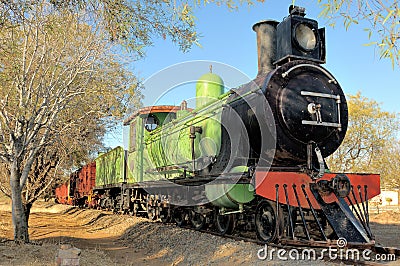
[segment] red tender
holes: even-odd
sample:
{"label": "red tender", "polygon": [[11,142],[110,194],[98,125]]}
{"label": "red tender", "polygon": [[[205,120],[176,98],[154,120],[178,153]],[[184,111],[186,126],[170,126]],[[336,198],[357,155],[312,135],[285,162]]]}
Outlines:
{"label": "red tender", "polygon": [[89,164],[82,167],[78,172],[78,179],[76,183],[77,190],[77,194],[78,194],[80,199],[81,198],[86,197],[90,195],[93,187],[95,186],[96,168],[96,164],[97,163],[93,162]]}
{"label": "red tender", "polygon": [[68,204],[69,188],[69,180],[67,181],[55,189],[56,202],[63,204]]}

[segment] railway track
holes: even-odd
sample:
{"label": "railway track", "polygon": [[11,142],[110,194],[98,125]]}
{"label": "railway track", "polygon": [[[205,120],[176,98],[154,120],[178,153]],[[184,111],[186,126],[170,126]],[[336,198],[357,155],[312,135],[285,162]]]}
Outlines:
{"label": "railway track", "polygon": [[[400,261],[400,249],[393,247],[386,247],[378,244],[371,246],[371,245],[362,247],[349,243],[342,247],[338,241],[323,242],[317,241],[309,243],[306,241],[289,242],[284,240],[280,243],[269,243],[267,244],[257,239],[255,232],[246,232],[247,236],[240,232],[235,234],[229,235],[227,234],[223,235],[210,229],[205,229],[197,230],[188,225],[180,226],[180,227],[187,230],[192,230],[237,241],[242,241],[251,243],[261,246],[257,256],[265,256],[264,260],[268,259],[273,260],[266,252],[275,253],[275,258],[279,259],[276,254],[279,252],[289,254],[291,250],[295,250],[297,254],[306,254],[307,257],[300,259],[316,260],[320,260],[332,262],[343,263],[347,265],[356,265],[381,266],[386,263],[394,261]],[[289,260],[292,258],[281,254],[282,260]],[[314,249],[316,256],[311,256],[315,253],[309,252]],[[259,252],[264,249],[266,251]],[[377,260],[379,258],[379,263]]]}
{"label": "railway track", "polygon": [[[158,220],[147,219],[161,226],[167,224],[176,226],[180,228],[229,239],[236,241],[241,241],[254,244],[260,247],[259,251],[263,249],[270,252],[274,249],[273,256],[269,257],[265,257],[265,260],[279,260],[277,253],[280,251],[285,253],[284,260],[292,260],[289,256],[291,250],[295,250],[295,254],[304,254],[308,257],[301,257],[300,260],[320,260],[337,263],[343,263],[347,265],[360,265],[381,266],[388,262],[400,261],[400,248],[388,247],[377,244],[373,245],[363,245],[351,243],[346,243],[344,245],[338,242],[341,240],[321,241],[308,241],[300,239],[294,241],[282,239],[278,241],[280,243],[265,243],[257,239],[255,231],[241,231],[230,234],[221,234],[215,231],[214,226],[210,225],[203,229],[195,229],[188,220],[184,223],[178,226],[174,221],[163,222]],[[105,211],[117,215],[126,215],[119,212],[109,211]],[[141,213],[141,217],[147,218],[145,213]],[[312,256],[314,253],[310,253],[310,249],[314,251],[316,256]],[[378,262],[377,258],[381,259]],[[265,255],[265,251],[264,253],[260,255]]]}

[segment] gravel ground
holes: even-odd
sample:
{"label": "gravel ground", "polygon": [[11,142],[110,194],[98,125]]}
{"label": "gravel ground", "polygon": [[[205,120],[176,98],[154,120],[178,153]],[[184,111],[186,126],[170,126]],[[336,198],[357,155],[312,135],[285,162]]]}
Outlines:
{"label": "gravel ground", "polygon": [[[276,250],[272,259],[260,260],[257,254],[263,246],[251,243],[229,239],[188,229],[180,228],[172,224],[162,224],[158,222],[151,222],[143,218],[118,215],[95,210],[85,210],[46,203],[39,203],[32,214],[30,221],[30,232],[31,238],[36,245],[27,245],[17,246],[8,240],[12,237],[10,213],[5,206],[0,206],[0,265],[54,265],[54,259],[61,243],[69,243],[81,249],[81,265],[147,265],[151,266],[168,265],[286,265],[338,265],[343,264],[340,260],[332,261],[310,260],[278,260]],[[398,239],[400,215],[390,213],[373,218],[374,226],[378,231],[380,239]],[[400,265],[400,263],[393,262],[385,265]],[[267,247],[268,254],[273,247]],[[289,258],[288,253],[280,255]],[[317,257],[321,252],[316,250]],[[301,254],[301,249],[296,250]]]}
{"label": "gravel ground", "polygon": [[[121,238],[130,247],[147,255],[141,262],[151,265],[157,260],[166,265],[271,265],[287,265],[289,261],[279,260],[274,255],[274,260],[267,259],[263,260],[259,260],[257,252],[264,247],[253,243],[238,241],[192,230],[180,228],[173,225],[164,225],[157,223],[142,222],[136,225],[127,230]],[[313,261],[307,260],[303,261],[299,260],[290,260],[291,265],[337,265],[341,263],[317,260]],[[268,254],[274,247],[267,247]],[[265,254],[262,251],[261,255]]]}

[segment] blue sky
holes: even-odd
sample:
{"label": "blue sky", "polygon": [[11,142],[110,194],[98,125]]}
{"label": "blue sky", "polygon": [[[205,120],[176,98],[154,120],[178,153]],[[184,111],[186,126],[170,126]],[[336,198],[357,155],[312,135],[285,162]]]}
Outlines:
{"label": "blue sky", "polygon": [[[133,71],[145,80],[155,75],[160,71],[173,65],[192,60],[215,61],[223,64],[216,63],[213,72],[224,77],[220,72],[225,72],[218,66],[225,64],[235,68],[251,78],[255,78],[257,71],[257,58],[256,35],[251,26],[261,20],[271,19],[281,21],[288,13],[288,7],[292,1],[265,0],[265,3],[257,3],[254,7],[241,6],[238,11],[230,11],[225,7],[212,4],[195,8],[194,13],[196,17],[198,31],[202,37],[200,41],[201,47],[194,46],[188,53],[182,53],[176,45],[172,44],[169,40],[157,39],[153,47],[149,47],[146,51],[146,57],[133,64]],[[309,0],[307,1],[296,1],[296,5],[302,6],[306,8],[307,17],[317,19],[320,27],[326,27],[326,38],[327,62],[324,66],[336,77],[346,94],[354,94],[359,91],[368,98],[372,98],[381,103],[384,110],[392,112],[400,112],[400,74],[398,65],[393,69],[390,60],[380,60],[379,55],[374,47],[362,45],[370,42],[366,32],[362,29],[370,27],[368,23],[363,23],[351,26],[347,32],[339,20],[335,28],[329,27],[325,21],[318,17],[320,10],[315,1]],[[175,93],[166,94],[158,103],[165,104],[179,104],[181,100],[193,96],[196,88],[194,84],[188,84]],[[156,85],[148,86],[144,91],[144,105],[152,105],[159,94],[159,90],[166,90],[160,82]],[[207,63],[203,66],[187,70],[181,73],[185,75],[190,72],[191,75],[200,77],[204,73],[208,73]],[[109,136],[107,141],[112,147],[123,141],[120,136]]]}

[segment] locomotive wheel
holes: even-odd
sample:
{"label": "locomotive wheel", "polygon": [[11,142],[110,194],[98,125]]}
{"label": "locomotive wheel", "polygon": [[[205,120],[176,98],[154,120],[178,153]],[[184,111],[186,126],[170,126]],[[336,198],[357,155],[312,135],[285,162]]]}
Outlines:
{"label": "locomotive wheel", "polygon": [[175,207],[173,211],[173,219],[175,222],[177,226],[184,226],[186,223],[186,215],[185,210],[181,207]]}
{"label": "locomotive wheel", "polygon": [[229,234],[230,234],[233,232],[234,226],[234,216],[231,214],[225,215],[221,215],[216,212],[215,217],[215,224],[217,232],[222,235]]}
{"label": "locomotive wheel", "polygon": [[206,219],[205,216],[193,210],[190,210],[189,214],[190,221],[193,226],[195,230],[199,230],[203,229],[206,223]]}
{"label": "locomotive wheel", "polygon": [[280,222],[280,215],[276,215],[276,204],[267,200],[263,200],[258,203],[256,210],[255,220],[256,232],[258,238],[262,241],[266,243],[272,242],[276,239],[279,234],[279,228],[277,227]]}

